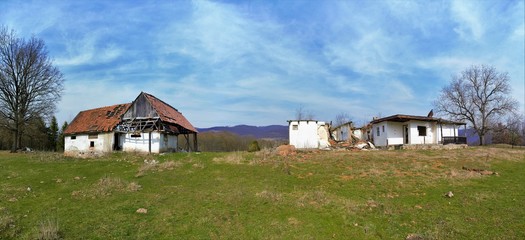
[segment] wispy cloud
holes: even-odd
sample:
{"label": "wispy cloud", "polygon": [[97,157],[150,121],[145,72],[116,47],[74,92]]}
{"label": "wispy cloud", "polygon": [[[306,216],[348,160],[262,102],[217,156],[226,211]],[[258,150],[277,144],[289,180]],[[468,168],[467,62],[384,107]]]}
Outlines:
{"label": "wispy cloud", "polygon": [[149,92],[178,108],[197,126],[230,125],[243,123],[260,125],[273,124],[285,124],[285,120],[293,118],[297,107],[303,106],[313,112],[319,119],[329,121],[338,113],[345,112],[362,122],[379,113],[386,115],[399,113],[414,114],[426,114],[430,108],[431,100],[436,97],[440,88],[449,81],[450,76],[474,64],[493,64],[500,70],[510,73],[516,96],[523,96],[524,1],[499,2],[495,1],[435,1],[425,2],[403,1],[295,1],[270,2],[187,1],[135,3],[108,1],[70,2],[56,1],[47,2],[7,0],[0,2],[0,8],[5,9],[0,16],[0,23],[9,25],[26,38],[32,34],[44,39],[55,62],[64,73],[67,80],[63,99],[59,104],[59,119],[70,120],[79,111],[88,108],[131,101],[141,91]]}

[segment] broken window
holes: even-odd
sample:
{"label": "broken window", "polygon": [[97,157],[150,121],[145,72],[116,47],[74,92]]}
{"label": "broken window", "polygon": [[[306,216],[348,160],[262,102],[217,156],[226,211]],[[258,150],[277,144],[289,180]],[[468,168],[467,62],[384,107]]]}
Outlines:
{"label": "broken window", "polygon": [[135,133],[131,134],[132,139],[133,138],[137,138],[141,137],[141,134],[139,133]]}
{"label": "broken window", "polygon": [[71,140],[75,140],[76,138],[76,136],[71,136]]}
{"label": "broken window", "polygon": [[427,127],[425,126],[417,126],[419,136],[427,136]]}
{"label": "broken window", "polygon": [[94,141],[90,141],[90,148],[94,148],[95,144]]}
{"label": "broken window", "polygon": [[292,125],[292,130],[298,130],[298,125]]}

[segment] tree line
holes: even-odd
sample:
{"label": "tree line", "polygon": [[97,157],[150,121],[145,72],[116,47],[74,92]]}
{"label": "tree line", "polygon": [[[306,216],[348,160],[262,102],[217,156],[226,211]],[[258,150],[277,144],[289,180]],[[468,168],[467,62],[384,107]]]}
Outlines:
{"label": "tree line", "polygon": [[[219,132],[204,132],[198,134],[198,150],[205,152],[221,152],[244,151],[251,151],[255,150],[250,146],[255,143],[259,149],[270,148],[274,148],[278,146],[289,142],[287,139],[278,140],[276,139],[258,139],[252,136],[242,136],[234,133],[223,131]],[[179,136],[178,140],[178,144],[180,149],[187,149],[186,141],[184,137]],[[193,144],[193,139],[190,139],[190,144]]]}
{"label": "tree line", "polygon": [[[69,124],[65,121],[60,127],[54,115],[48,123],[42,116],[26,123],[24,132],[20,137],[20,147],[16,150],[21,151],[31,150],[46,151],[53,151],[62,152],[64,149],[64,137],[63,133]],[[6,128],[0,128],[0,150],[11,150],[13,144],[12,131]]]}

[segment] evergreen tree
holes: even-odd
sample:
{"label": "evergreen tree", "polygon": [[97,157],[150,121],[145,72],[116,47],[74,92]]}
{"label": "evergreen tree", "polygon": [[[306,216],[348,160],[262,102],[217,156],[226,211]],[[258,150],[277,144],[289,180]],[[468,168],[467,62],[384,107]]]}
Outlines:
{"label": "evergreen tree", "polygon": [[64,151],[64,144],[65,146],[64,139],[64,132],[68,126],[68,122],[66,121],[65,121],[62,126],[58,135],[57,146],[57,151]]}
{"label": "evergreen tree", "polygon": [[58,147],[58,140],[59,132],[57,120],[55,116],[53,116],[51,120],[48,133],[49,141],[49,149],[52,151],[57,151]]}

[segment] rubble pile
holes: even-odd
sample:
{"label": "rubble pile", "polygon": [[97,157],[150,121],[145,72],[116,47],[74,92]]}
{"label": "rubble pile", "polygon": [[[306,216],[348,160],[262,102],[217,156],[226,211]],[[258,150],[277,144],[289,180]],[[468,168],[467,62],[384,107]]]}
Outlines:
{"label": "rubble pile", "polygon": [[332,140],[330,143],[333,150],[348,150],[352,151],[367,150],[376,150],[376,148],[372,142],[360,140],[356,141],[341,141],[337,142]]}

